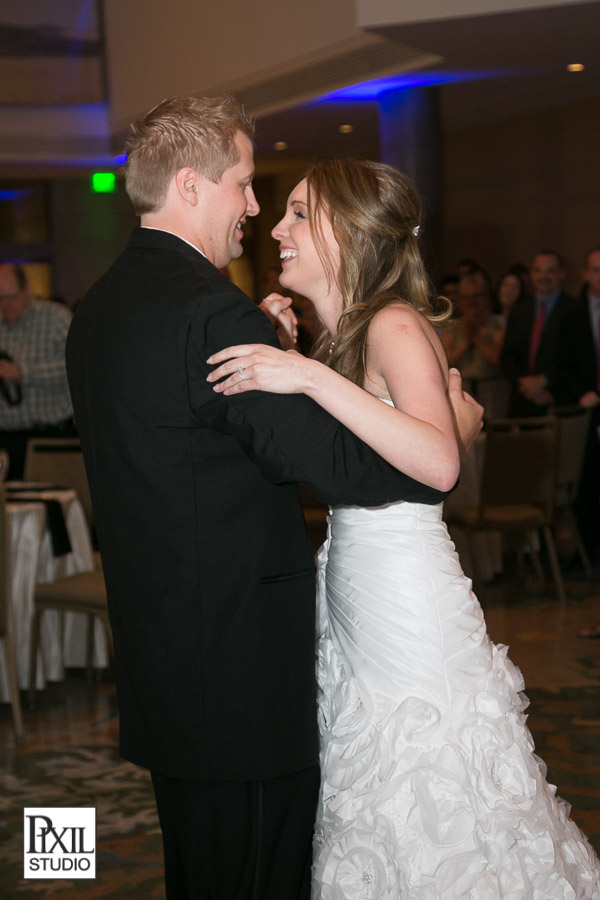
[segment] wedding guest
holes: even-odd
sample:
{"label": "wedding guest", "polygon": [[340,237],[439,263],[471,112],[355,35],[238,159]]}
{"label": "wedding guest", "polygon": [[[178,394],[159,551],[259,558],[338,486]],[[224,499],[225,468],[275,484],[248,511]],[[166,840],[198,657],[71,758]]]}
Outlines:
{"label": "wedding guest", "polygon": [[507,272],[514,274],[524,283],[525,289],[525,294],[531,296],[533,292],[532,287],[530,269],[531,268],[520,262],[516,262],[509,265]]}
{"label": "wedding guest", "polygon": [[506,322],[514,305],[528,296],[527,282],[523,275],[516,272],[509,268],[501,277],[498,283],[497,296],[499,311],[505,318]]}
{"label": "wedding guest", "polygon": [[549,406],[555,402],[555,392],[561,353],[562,323],[566,314],[570,311],[573,301],[563,290],[565,268],[561,257],[554,249],[540,250],[533,259],[530,271],[534,297],[526,297],[519,303],[514,305],[508,319],[505,339],[501,356],[501,364],[511,386],[509,416],[533,416],[545,414]]}
{"label": "wedding guest", "polygon": [[579,532],[593,563],[600,563],[600,442],[598,430],[600,426],[600,354],[599,347],[600,325],[600,247],[596,247],[587,254],[583,273],[584,281],[580,297],[576,300],[564,321],[560,362],[561,402],[578,404],[591,410],[591,422],[575,508]]}
{"label": "wedding guest", "polygon": [[75,433],[64,358],[66,337],[72,315],[64,305],[31,297],[24,268],[16,264],[5,261],[0,267],[0,446],[8,450],[10,457],[9,479],[22,479],[27,442],[30,438],[59,437],[71,436]]}
{"label": "wedding guest", "polygon": [[492,299],[489,284],[483,273],[477,271],[461,278],[459,282],[457,306],[460,315],[445,332],[442,341],[450,366],[456,367],[462,375],[464,389],[470,392],[484,408],[486,419],[506,416],[508,400],[508,384],[499,363],[505,332],[505,321],[503,317],[492,312]]}

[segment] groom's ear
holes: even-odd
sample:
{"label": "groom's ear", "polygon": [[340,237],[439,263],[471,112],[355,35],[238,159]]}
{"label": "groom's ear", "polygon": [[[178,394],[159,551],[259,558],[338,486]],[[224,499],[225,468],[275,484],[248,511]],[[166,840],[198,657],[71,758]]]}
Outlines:
{"label": "groom's ear", "polygon": [[196,170],[190,167],[184,167],[177,172],[175,176],[175,184],[178,194],[182,200],[192,206],[197,206],[199,199],[200,177]]}

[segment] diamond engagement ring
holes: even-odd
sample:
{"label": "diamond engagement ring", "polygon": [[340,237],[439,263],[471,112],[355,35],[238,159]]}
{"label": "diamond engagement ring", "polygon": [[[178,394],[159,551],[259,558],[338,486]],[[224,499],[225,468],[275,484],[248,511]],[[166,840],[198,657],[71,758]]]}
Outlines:
{"label": "diamond engagement ring", "polygon": [[237,368],[238,376],[239,374],[241,380],[246,380],[245,377],[244,370],[242,366],[238,366]]}

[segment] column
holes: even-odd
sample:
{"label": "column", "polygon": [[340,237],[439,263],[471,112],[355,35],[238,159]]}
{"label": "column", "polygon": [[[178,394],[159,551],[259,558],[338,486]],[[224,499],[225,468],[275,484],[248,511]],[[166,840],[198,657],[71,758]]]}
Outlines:
{"label": "column", "polygon": [[423,208],[423,229],[420,239],[420,245],[431,277],[435,280],[442,275],[437,271],[439,261],[442,257],[442,153],[438,88],[410,88],[386,92],[379,98],[380,146],[380,160],[401,169],[414,182],[420,195]]}

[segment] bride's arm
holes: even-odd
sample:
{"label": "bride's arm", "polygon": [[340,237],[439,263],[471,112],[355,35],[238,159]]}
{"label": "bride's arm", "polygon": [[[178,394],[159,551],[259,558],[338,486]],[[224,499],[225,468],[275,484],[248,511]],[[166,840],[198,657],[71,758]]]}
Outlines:
{"label": "bride's arm", "polygon": [[[281,393],[305,393],[313,399],[367,443],[386,460],[409,476],[440,490],[450,490],[458,475],[459,461],[453,421],[446,394],[445,373],[419,316],[411,310],[391,306],[377,314],[369,328],[368,370],[384,380],[396,407],[392,408],[326,366],[292,352],[285,353],[263,345],[242,345],[229,348],[212,356],[208,363],[228,361],[208,377],[212,382],[231,374],[227,380],[215,385],[215,390],[230,394],[257,389]],[[477,429],[473,425],[476,415],[469,426],[473,435]],[[238,373],[238,367],[243,370],[243,380]]]}
{"label": "bride's arm", "polygon": [[[422,481],[450,490],[458,476],[460,465],[459,454],[454,424],[447,393],[448,374],[443,351],[436,335],[419,314],[407,307],[390,306],[380,311],[373,319],[369,329],[367,345],[367,370],[370,380],[367,386],[370,390],[383,381],[396,408],[389,411],[396,414],[394,429],[384,427],[378,437],[381,446],[373,448],[404,472],[410,464],[410,474]],[[395,461],[390,458],[395,446],[398,455]],[[375,427],[375,420],[364,425]]]}

